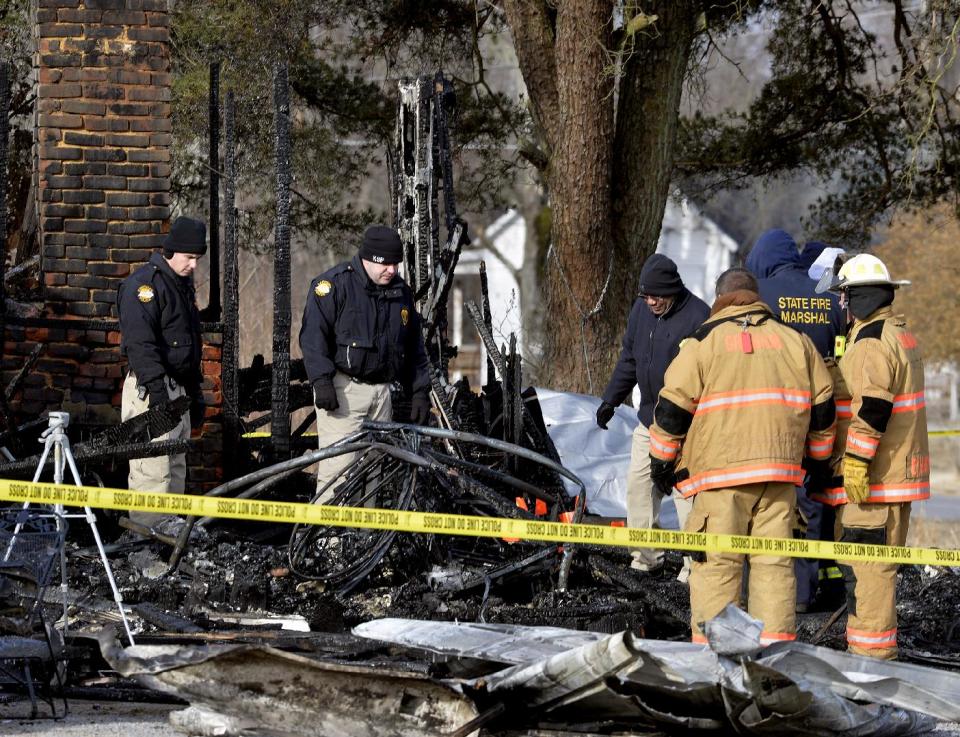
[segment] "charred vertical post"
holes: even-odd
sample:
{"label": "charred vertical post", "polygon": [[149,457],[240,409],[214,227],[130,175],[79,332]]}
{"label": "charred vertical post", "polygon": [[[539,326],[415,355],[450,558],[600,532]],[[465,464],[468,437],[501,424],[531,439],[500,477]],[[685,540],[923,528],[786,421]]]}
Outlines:
{"label": "charred vertical post", "polygon": [[[5,62],[0,62],[0,241],[3,245],[3,252],[0,256],[0,343],[3,339],[6,323],[5,284],[4,285],[7,241],[7,210],[8,164],[9,112],[10,98],[9,63]],[[2,347],[0,347],[0,357],[2,357]]]}
{"label": "charred vertical post", "polygon": [[276,457],[283,458],[289,454],[290,439],[289,392],[290,359],[289,352],[291,323],[290,266],[290,172],[291,168],[290,103],[287,65],[281,63],[275,65],[274,74],[276,198],[274,281],[272,405],[271,440]]}
{"label": "charred vertical post", "polygon": [[239,342],[239,275],[236,230],[235,196],[236,186],[235,135],[235,102],[233,92],[227,91],[224,115],[225,132],[224,151],[225,177],[224,196],[225,219],[224,226],[224,307],[221,382],[224,404],[224,430],[227,441],[225,462],[228,468],[234,468],[236,441],[240,430],[238,384]]}
{"label": "charred vertical post", "polygon": [[[481,260],[479,268],[480,283],[481,289],[481,306],[483,321],[485,327],[488,333],[492,335],[492,318],[489,300],[489,292],[485,261]],[[493,383],[495,375],[495,368],[488,351],[486,353],[486,367],[487,383]]]}
{"label": "charred vertical post", "polygon": [[[522,391],[522,359],[517,350],[517,342],[515,333],[510,334],[510,349],[512,376],[511,385],[513,411],[513,420],[512,435],[514,443],[523,445],[524,409]],[[511,471],[516,473],[518,469],[518,459],[515,455],[511,457],[512,462]]]}
{"label": "charred vertical post", "polygon": [[220,226],[220,163],[219,156],[220,134],[220,62],[211,62],[209,69],[209,113],[208,117],[209,133],[208,139],[209,147],[209,249],[210,281],[207,319],[218,322],[222,314],[221,305],[220,271],[221,271],[219,230]]}

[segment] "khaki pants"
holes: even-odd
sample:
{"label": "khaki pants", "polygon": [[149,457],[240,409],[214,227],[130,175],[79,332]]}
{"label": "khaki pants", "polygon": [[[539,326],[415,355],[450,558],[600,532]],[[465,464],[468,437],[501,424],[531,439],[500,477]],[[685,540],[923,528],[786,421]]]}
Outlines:
{"label": "khaki pants", "polygon": [[[897,658],[896,564],[838,560],[846,581],[848,614],[847,630],[848,652],[884,659]],[[842,541],[905,546],[909,525],[911,503],[889,503],[846,504],[839,508],[837,523],[837,539]]]}
{"label": "khaki pants", "polygon": [[[663,496],[654,492],[650,476],[649,437],[648,429],[640,422],[633,434],[630,462],[627,477],[627,523],[629,527],[644,528],[657,527]],[[659,567],[663,560],[663,552],[650,548],[642,548],[632,551],[633,561],[631,565],[635,569],[648,571]],[[679,520],[679,528],[683,529],[692,505],[692,501],[682,498],[678,493],[673,496]],[[682,580],[686,580],[689,563],[689,559],[685,558],[684,570],[678,577]]]}
{"label": "khaki pants", "polygon": [[[795,503],[795,487],[789,483],[763,483],[701,492],[695,496],[692,510],[685,527],[685,531],[766,537],[791,538],[794,525]],[[765,645],[777,641],[795,639],[795,595],[796,587],[793,564],[790,558],[766,555],[750,555],[748,613],[764,622],[761,640]],[[741,590],[744,556],[739,554],[721,554],[707,553],[704,562],[692,562],[690,577],[691,625],[694,642],[705,642],[700,624],[718,615],[727,604],[739,604]]]}
{"label": "khaki pants", "polygon": [[[166,493],[183,493],[185,489],[186,469],[186,455],[182,453],[173,455],[129,460],[128,487],[131,490]],[[131,371],[125,379],[122,387],[121,408],[121,418],[124,422],[150,409],[149,396],[139,399],[136,376]],[[153,442],[189,439],[191,431],[189,411],[184,413],[178,425],[168,433],[153,439]],[[157,513],[131,512],[129,515],[132,520],[145,525],[152,526],[169,516]],[[184,396],[184,389],[178,385],[172,389],[168,380],[165,382],[170,400]]]}
{"label": "khaki pants", "polygon": [[[333,380],[339,407],[332,411],[316,409],[317,420],[318,448],[325,448],[358,429],[365,420],[388,421],[392,420],[392,405],[389,384],[364,384],[353,381],[346,375],[338,372]],[[330,480],[336,477],[356,459],[356,454],[345,454],[318,462],[317,487],[318,494]],[[333,486],[323,492],[317,503],[327,503],[333,497]]]}

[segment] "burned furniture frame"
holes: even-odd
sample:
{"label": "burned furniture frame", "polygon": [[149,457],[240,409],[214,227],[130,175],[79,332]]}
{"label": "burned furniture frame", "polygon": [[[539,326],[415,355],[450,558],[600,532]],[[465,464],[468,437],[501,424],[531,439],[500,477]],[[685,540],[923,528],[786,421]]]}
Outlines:
{"label": "burned furniture frame", "polygon": [[[30,719],[39,716],[38,698],[49,707],[51,718],[63,718],[68,710],[59,655],[55,650],[51,634],[54,630],[46,621],[43,610],[44,591],[52,582],[55,569],[60,560],[66,532],[66,520],[57,520],[52,512],[19,507],[0,510],[0,633],[0,674],[10,680],[9,684],[28,693],[31,705]],[[58,712],[58,702],[62,703],[62,710]]]}

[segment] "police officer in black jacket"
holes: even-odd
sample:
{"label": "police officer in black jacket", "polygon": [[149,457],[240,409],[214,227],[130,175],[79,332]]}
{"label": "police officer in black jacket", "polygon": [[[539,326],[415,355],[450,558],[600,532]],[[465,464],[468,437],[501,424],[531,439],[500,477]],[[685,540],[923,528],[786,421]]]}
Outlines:
{"label": "police officer in black jacket", "polygon": [[[313,386],[320,448],[327,447],[359,427],[365,419],[388,421],[392,419],[390,384],[398,381],[411,397],[411,421],[416,424],[426,424],[429,418],[430,400],[429,362],[425,351],[412,293],[397,271],[404,254],[398,232],[383,225],[373,225],[366,230],[358,253],[351,261],[341,263],[314,279],[305,306],[299,338],[307,375]],[[319,462],[317,487],[320,501],[325,503],[332,495],[332,489],[324,489],[354,457],[346,455]]]}
{"label": "police officer in black jacket", "polygon": [[[118,290],[117,303],[121,332],[121,353],[127,357],[129,370],[123,385],[121,411],[123,421],[185,394],[192,398],[190,410],[184,414],[178,427],[154,441],[189,438],[191,426],[200,426],[203,416],[201,359],[202,341],[192,274],[200,257],[206,253],[206,227],[203,222],[187,217],[179,217],[173,223],[163,243],[162,253],[154,253],[148,262],[123,281]],[[185,487],[186,461],[184,453],[175,455],[130,460],[129,489],[167,493],[182,493]],[[162,515],[131,512],[131,517],[143,523],[155,524],[162,519]]]}
{"label": "police officer in black jacket", "polygon": [[[653,254],[644,264],[641,271],[640,297],[634,304],[629,317],[620,357],[603,395],[603,400],[597,414],[597,424],[604,429],[614,414],[614,410],[631,392],[634,385],[639,385],[640,395],[638,414],[640,422],[634,433],[627,479],[627,517],[629,527],[649,528],[656,523],[664,493],[670,493],[670,489],[658,488],[651,482],[648,427],[653,423],[653,413],[667,368],[679,350],[680,342],[694,332],[709,315],[709,307],[684,287],[674,262],[663,254]],[[644,571],[654,571],[662,565],[662,552],[651,549],[638,549],[633,552],[632,568]],[[678,498],[675,502],[681,528],[692,503]]]}

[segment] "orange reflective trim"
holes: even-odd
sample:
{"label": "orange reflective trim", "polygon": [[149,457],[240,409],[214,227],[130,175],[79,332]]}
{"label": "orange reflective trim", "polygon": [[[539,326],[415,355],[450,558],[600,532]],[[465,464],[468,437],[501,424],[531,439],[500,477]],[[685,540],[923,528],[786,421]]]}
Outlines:
{"label": "orange reflective trim", "polygon": [[788,641],[792,641],[796,639],[796,633],[784,633],[763,631],[760,636],[760,641],[762,645],[768,645],[777,642]]}
{"label": "orange reflective trim", "polygon": [[847,448],[856,452],[856,454],[872,459],[876,452],[879,445],[879,440],[865,435],[857,434],[852,428],[848,430],[847,439]]}
{"label": "orange reflective trim", "polygon": [[868,502],[875,503],[888,503],[923,500],[930,497],[930,481],[911,482],[892,484],[870,484]]}
{"label": "orange reflective trim", "polygon": [[650,453],[659,459],[669,461],[674,460],[679,450],[680,446],[679,442],[664,438],[658,435],[654,432],[649,432],[650,446]]}
{"label": "orange reflective trim", "polygon": [[834,442],[834,437],[832,432],[827,439],[814,442],[808,438],[807,449],[808,455],[815,460],[823,460],[829,458],[833,450]]}
{"label": "orange reflective trim", "polygon": [[825,504],[829,506],[840,506],[848,502],[844,488],[842,486],[833,488],[825,489],[822,492],[811,494],[810,498],[814,500]]}
{"label": "orange reflective trim", "polygon": [[914,393],[894,396],[892,413],[899,413],[916,411],[925,407],[925,400],[924,391]]}
{"label": "orange reflective trim", "polygon": [[770,463],[719,470],[708,471],[695,475],[678,483],[677,487],[685,498],[704,490],[757,483],[772,482],[786,482],[798,485],[802,483],[804,472],[800,465]]}
{"label": "orange reflective trim", "polygon": [[852,418],[851,400],[835,400],[837,418],[846,419]]}
{"label": "orange reflective trim", "polygon": [[716,393],[700,398],[696,410],[697,415],[713,411],[736,408],[751,405],[776,404],[809,410],[811,406],[811,393],[807,391],[776,387],[740,391],[722,392]]}
{"label": "orange reflective trim", "polygon": [[852,629],[847,627],[847,643],[866,649],[886,649],[896,647],[897,641],[897,628],[884,631],[872,631]]}

